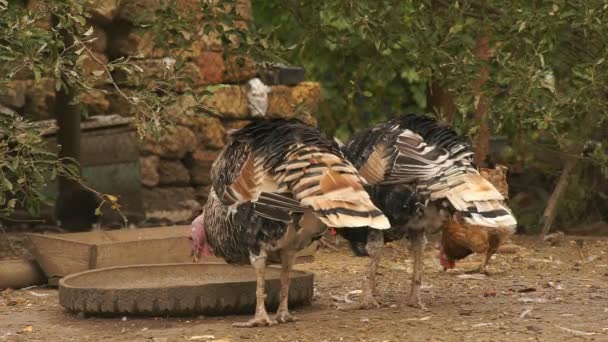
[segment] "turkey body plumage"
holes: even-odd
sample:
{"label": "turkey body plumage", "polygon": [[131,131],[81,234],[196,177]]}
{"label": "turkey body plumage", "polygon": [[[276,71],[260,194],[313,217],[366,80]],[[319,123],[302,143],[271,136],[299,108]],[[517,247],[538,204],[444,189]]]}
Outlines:
{"label": "turkey body plumage", "polygon": [[388,220],[373,203],[364,188],[365,181],[344,157],[337,144],[317,129],[294,119],[262,119],[253,122],[230,135],[230,140],[213,164],[211,174],[212,188],[202,213],[193,223],[192,236],[195,252],[210,250],[230,263],[242,264],[250,262],[256,270],[258,286],[256,292],[257,301],[256,314],[253,320],[236,326],[257,326],[275,324],[274,320],[269,319],[264,306],[264,269],[267,261],[281,262],[282,267],[280,303],[275,322],[286,322],[292,320],[287,307],[289,275],[297,252],[322,236],[326,228],[321,223],[336,228],[369,226],[376,229],[387,229],[390,225]]}
{"label": "turkey body plumage", "polygon": [[391,229],[381,232],[375,232],[361,227],[355,234],[344,231],[337,231],[355,246],[361,242],[363,236],[367,237],[366,248],[372,258],[368,272],[368,280],[360,307],[369,307],[378,305],[373,297],[375,272],[379,259],[379,252],[383,242],[407,236],[411,242],[411,248],[414,260],[412,287],[408,301],[409,305],[422,307],[419,290],[421,284],[422,260],[426,240],[425,233],[437,232],[448,217],[456,213],[468,223],[488,229],[515,230],[516,222],[509,208],[505,205],[503,196],[486,180],[480,176],[472,160],[473,152],[470,144],[453,130],[442,126],[432,118],[410,114],[381,123],[358,132],[343,148],[345,154],[368,183],[367,187],[374,202],[391,221]]}

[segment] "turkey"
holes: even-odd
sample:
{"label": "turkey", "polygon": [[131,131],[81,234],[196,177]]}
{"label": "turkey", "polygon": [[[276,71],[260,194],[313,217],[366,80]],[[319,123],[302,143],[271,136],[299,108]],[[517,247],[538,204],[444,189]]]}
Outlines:
{"label": "turkey", "polygon": [[472,161],[473,151],[465,139],[452,130],[442,126],[433,119],[425,116],[410,114],[370,127],[354,135],[343,149],[348,159],[368,182],[367,188],[373,201],[389,219],[392,227],[388,230],[381,231],[364,228],[338,230],[339,234],[356,245],[365,242],[367,251],[372,259],[369,266],[361,302],[350,308],[369,308],[379,306],[374,297],[375,285],[375,270],[379,262],[381,248],[384,242],[407,237],[411,243],[410,248],[414,259],[411,291],[408,300],[409,306],[424,307],[420,298],[424,248],[426,241],[425,233],[433,233],[439,230],[446,219],[457,213],[466,223],[490,229],[506,229],[515,231],[516,221],[509,208],[505,205],[503,196],[486,180],[481,176]]}
{"label": "turkey", "polygon": [[[363,187],[365,183],[351,163],[346,161],[336,142],[330,139],[317,129],[296,119],[257,119],[240,130],[231,133],[228,143],[216,159],[211,170],[212,188],[202,214],[193,221],[191,234],[194,255],[216,255],[233,264],[252,264],[256,273],[256,309],[254,319],[244,323],[234,323],[236,327],[265,326],[292,321],[288,308],[289,275],[294,263],[296,253],[321,237],[327,226],[339,228],[368,226],[374,229],[386,229],[390,227],[389,221],[373,203]],[[264,304],[264,273],[268,261],[282,264],[280,302],[275,319],[270,320]]]}

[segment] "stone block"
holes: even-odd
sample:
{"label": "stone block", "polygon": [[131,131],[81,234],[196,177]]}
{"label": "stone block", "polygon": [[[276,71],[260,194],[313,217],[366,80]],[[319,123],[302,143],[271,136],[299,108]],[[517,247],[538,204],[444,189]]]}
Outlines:
{"label": "stone block", "polygon": [[101,26],[93,24],[93,34],[88,38],[95,40],[89,44],[90,48],[95,52],[100,53],[106,53],[108,46],[108,39],[107,34]]}
{"label": "stone block", "polygon": [[226,131],[219,118],[211,117],[196,117],[191,120],[195,122],[195,127],[194,132],[199,138],[199,140],[204,147],[211,149],[220,149],[225,145],[224,140],[225,135]]}
{"label": "stone block", "polygon": [[105,72],[104,66],[109,62],[108,57],[104,54],[96,52],[93,52],[93,57],[84,52],[78,59],[76,63],[77,67],[81,70],[82,74],[86,80],[87,83],[94,85],[100,85],[106,83],[108,79],[108,76]]}
{"label": "stone block", "polygon": [[252,59],[241,56],[231,55],[223,56],[222,52],[206,51],[202,51],[194,60],[199,69],[200,75],[198,81],[198,85],[205,85],[223,83],[242,83],[254,77],[256,73],[256,66]]}
{"label": "stone block", "polygon": [[195,16],[191,19],[202,19],[202,14],[200,14],[200,0],[177,0],[173,1],[163,0],[121,0],[117,15],[119,19],[139,24],[144,24],[151,23],[157,20],[157,12],[167,8],[167,6],[173,6],[176,13],[181,16]]}
{"label": "stone block", "polygon": [[217,157],[219,155],[219,151],[207,150],[198,150],[193,153],[192,158],[190,170],[192,184],[200,186],[201,185],[211,185],[211,179],[210,172],[214,161]]}
{"label": "stone block", "polygon": [[177,160],[161,160],[159,166],[159,173],[160,177],[159,184],[162,186],[187,186],[190,182],[190,176],[189,172],[181,161]]}
{"label": "stone block", "polygon": [[170,159],[180,159],[184,157],[186,153],[195,151],[198,146],[198,140],[194,133],[189,128],[178,125],[168,127],[165,135],[158,141],[151,138],[148,138],[142,147],[143,153],[157,155],[163,158]]}
{"label": "stone block", "polygon": [[224,117],[230,119],[242,119],[249,118],[249,109],[247,104],[246,87],[241,86],[232,85],[216,89],[213,95],[203,101],[205,105],[206,105],[220,113]]}
{"label": "stone block", "polygon": [[210,191],[212,186],[210,185],[206,185],[208,186],[200,186],[195,188],[195,196],[196,200],[200,202],[202,204],[206,203]]}
{"label": "stone block", "polygon": [[99,115],[108,114],[110,106],[110,102],[107,97],[107,92],[103,90],[93,89],[94,90],[85,91],[80,94],[80,100],[85,106],[86,104],[89,114],[90,115]]}
{"label": "stone block", "polygon": [[102,25],[106,25],[110,23],[114,19],[118,12],[119,6],[122,0],[88,0],[88,4],[87,9],[92,16],[93,21],[97,23]]}
{"label": "stone block", "polygon": [[168,188],[156,188],[150,189],[146,188],[142,189],[142,195],[145,214],[147,220],[155,220],[163,222],[189,224],[194,215],[200,213],[201,204],[195,200],[195,190],[191,187],[170,187]]}
{"label": "stone block", "polygon": [[164,58],[162,59],[157,59],[141,60],[133,63],[141,68],[142,72],[135,72],[131,74],[121,73],[117,74],[117,79],[131,86],[146,86],[150,88],[157,88],[156,81],[161,80],[168,81],[175,80],[176,91],[184,91],[188,85],[199,85],[203,83],[200,80],[200,73],[196,64],[192,62],[186,62],[178,71],[174,67],[175,60],[170,58]]}
{"label": "stone block", "polygon": [[150,187],[154,187],[158,185],[160,181],[159,167],[160,159],[157,155],[151,155],[153,156],[140,157],[141,183],[145,186]]}
{"label": "stone block", "polygon": [[54,110],[55,96],[54,79],[48,78],[42,78],[37,82],[33,80],[27,81],[28,87],[26,91],[26,102],[23,111],[24,116],[33,121],[50,119],[54,118]]}

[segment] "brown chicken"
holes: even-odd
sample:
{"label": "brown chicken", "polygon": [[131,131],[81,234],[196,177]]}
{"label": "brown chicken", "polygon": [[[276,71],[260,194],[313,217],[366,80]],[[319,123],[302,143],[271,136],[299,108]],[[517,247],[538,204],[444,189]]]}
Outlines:
{"label": "brown chicken", "polygon": [[[460,215],[457,213],[446,221],[442,229],[442,234],[440,246],[440,262],[445,270],[455,267],[455,261],[462,259],[473,253],[477,253],[482,255],[482,260],[478,270],[481,273],[487,273],[487,265],[492,255],[497,252],[500,245],[514,233],[514,229],[502,228],[489,229],[485,227],[467,224]],[[494,169],[480,169],[480,175],[486,179],[502,194],[505,199],[508,199],[508,185],[506,180],[507,166],[497,165]]]}

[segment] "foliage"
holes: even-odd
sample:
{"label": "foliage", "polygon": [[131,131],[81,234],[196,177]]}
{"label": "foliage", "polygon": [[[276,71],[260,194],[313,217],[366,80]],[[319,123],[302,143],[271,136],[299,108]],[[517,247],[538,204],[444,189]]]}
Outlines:
{"label": "foliage", "polygon": [[[95,89],[106,92],[113,91],[130,104],[140,136],[150,135],[159,137],[167,126],[177,118],[164,110],[176,102],[179,93],[191,93],[199,103],[212,92],[204,89],[195,91],[188,86],[190,80],[176,76],[184,61],[178,56],[166,56],[165,74],[154,77],[146,77],[138,83],[143,86],[135,87],[122,81],[132,75],[144,75],[144,71],[139,65],[142,56],[121,56],[107,64],[99,60],[90,48],[90,44],[95,40],[93,28],[90,24],[87,0],[36,1],[36,7],[26,8],[23,1],[11,0],[0,0],[0,93],[10,88],[6,86],[13,80],[32,79],[38,82],[46,78],[54,79],[55,90],[74,94],[73,105],[79,105],[82,94]],[[7,216],[16,207],[23,207],[34,213],[46,199],[40,190],[46,186],[46,182],[58,176],[68,176],[78,181],[78,170],[70,160],[58,160],[56,156],[45,150],[45,143],[40,136],[40,129],[3,108],[0,123],[2,161],[0,168],[2,179],[0,186],[0,216]],[[155,11],[156,18],[151,29],[174,35],[174,39],[162,39],[162,45],[170,51],[182,49],[190,44],[190,37],[178,34],[195,25],[195,10],[186,16],[175,14],[175,0]],[[82,65],[87,59],[96,63],[102,68],[89,77],[83,72]],[[108,202],[114,208],[119,209],[116,197],[89,190],[97,193],[102,202]],[[96,78],[105,79],[105,85],[99,86]],[[86,106],[80,106],[82,115],[86,115]],[[200,7],[206,2],[201,0]],[[43,179],[50,175],[51,179]]]}
{"label": "foliage", "polygon": [[[462,133],[475,136],[478,124],[471,117],[481,100],[489,105],[493,133],[505,134],[509,138],[507,161],[514,166],[532,168],[540,167],[553,178],[567,158],[580,158],[582,146],[588,139],[599,136],[608,116],[608,109],[604,104],[607,95],[608,11],[604,1],[513,1],[506,4],[501,1],[455,1],[437,0],[415,1],[348,1],[332,0],[316,2],[298,0],[268,1],[253,1],[257,33],[265,38],[282,59],[305,66],[309,76],[323,83],[326,101],[321,124],[332,133],[344,136],[356,129],[397,112],[406,112],[413,108],[435,112],[439,108],[429,108],[424,95],[433,80],[451,94],[458,112],[454,124]],[[565,225],[585,216],[590,184],[577,182],[570,187],[583,187],[578,191],[570,190],[561,219]],[[601,148],[586,160],[607,171],[606,155]],[[483,67],[488,69],[489,79],[477,90]],[[481,42],[484,37],[489,40],[488,51],[483,51]]]}
{"label": "foliage", "polygon": [[42,128],[28,123],[7,108],[0,107],[0,128],[3,136],[0,143],[0,216],[7,216],[17,207],[25,208],[31,214],[37,213],[41,203],[49,201],[41,190],[49,180],[53,181],[58,175],[74,177],[78,175],[77,170],[72,163],[63,163],[52,153],[48,151],[46,143],[41,137]]}

